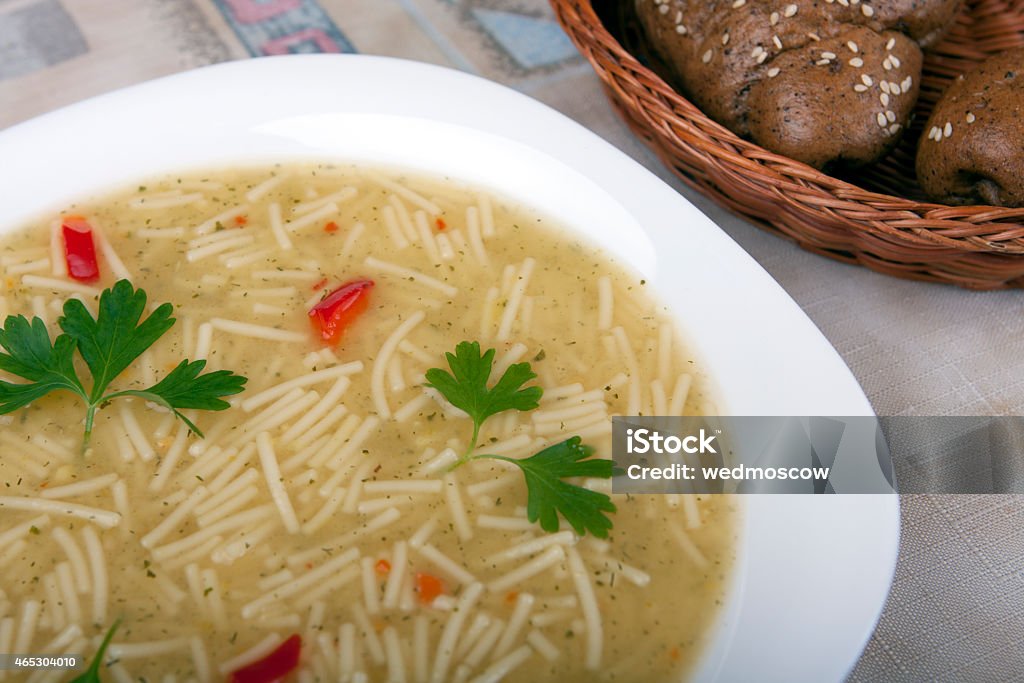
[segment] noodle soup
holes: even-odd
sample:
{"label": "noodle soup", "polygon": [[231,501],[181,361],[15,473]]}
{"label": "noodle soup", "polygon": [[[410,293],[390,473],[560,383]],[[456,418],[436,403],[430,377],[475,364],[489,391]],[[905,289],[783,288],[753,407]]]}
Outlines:
{"label": "noodle soup", "polygon": [[[65,209],[88,223],[95,238],[100,280],[92,284],[70,277],[58,215],[0,241],[0,313],[41,317],[54,337],[64,301],[75,297],[95,314],[100,291],[125,278],[147,294],[150,308],[172,302],[176,324],[112,382],[119,390],[151,387],[187,357],[249,378],[225,411],[183,410],[205,437],[145,396],[121,397],[98,410],[86,453],[81,453],[84,407],[79,397],[55,391],[0,419],[0,652],[95,653],[104,632],[121,620],[102,669],[105,680],[221,680],[245,666],[273,658],[294,633],[302,639],[295,680],[490,681],[675,681],[692,668],[724,597],[735,547],[735,512],[726,496],[617,496],[607,539],[579,533],[564,519],[550,532],[526,517],[531,494],[516,463],[494,459],[459,461],[471,443],[473,421],[425,378],[466,340],[495,351],[491,385],[510,367],[527,362],[544,394],[534,410],[503,410],[482,422],[476,451],[522,460],[575,435],[607,459],[613,414],[702,414],[710,410],[707,383],[665,310],[646,291],[645,282],[584,242],[517,204],[450,181],[346,166],[287,166],[162,179],[109,198]],[[309,312],[352,282],[362,300],[332,338]],[[581,489],[610,492],[609,479],[581,477],[570,482]],[[69,675],[51,671],[33,680],[62,680]]]}

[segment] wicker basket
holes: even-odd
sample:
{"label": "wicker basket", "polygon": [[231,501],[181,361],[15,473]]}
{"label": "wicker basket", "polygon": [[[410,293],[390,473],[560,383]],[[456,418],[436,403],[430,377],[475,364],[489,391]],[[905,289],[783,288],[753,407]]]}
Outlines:
{"label": "wicker basket", "polygon": [[948,81],[994,52],[1024,44],[1024,0],[969,0],[950,35],[926,55],[921,92],[912,125],[898,148],[882,162],[859,174],[855,182],[825,174],[804,164],[773,153],[739,137],[711,120],[673,88],[666,68],[644,47],[633,12],[634,0],[551,0],[559,21],[599,75],[610,97],[628,123],[683,180],[736,212],[814,252],[899,277],[945,282],[973,289],[1024,288],[1024,210],[984,206],[951,207],[925,201],[914,177],[914,157],[922,126]]}

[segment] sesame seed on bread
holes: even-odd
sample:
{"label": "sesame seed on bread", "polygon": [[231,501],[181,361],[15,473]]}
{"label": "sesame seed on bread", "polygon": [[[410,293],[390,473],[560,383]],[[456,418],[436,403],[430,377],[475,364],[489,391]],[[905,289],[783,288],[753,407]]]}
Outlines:
{"label": "sesame seed on bread", "polygon": [[957,78],[948,88],[930,116],[918,147],[917,172],[919,183],[932,198],[946,204],[983,204],[1012,207],[1024,207],[1024,48],[1014,48],[991,57],[973,70]]}
{"label": "sesame seed on bread", "polygon": [[768,149],[820,168],[840,165],[856,167],[880,159],[893,146],[908,123],[918,92],[922,59],[919,41],[934,41],[947,29],[959,8],[959,0],[791,0],[635,0],[638,14],[648,39],[677,74],[687,95],[711,118]]}

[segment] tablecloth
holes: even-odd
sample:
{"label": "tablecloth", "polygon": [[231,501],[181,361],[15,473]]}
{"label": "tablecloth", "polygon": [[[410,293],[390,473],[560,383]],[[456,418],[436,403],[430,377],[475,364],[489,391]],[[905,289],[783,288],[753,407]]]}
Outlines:
{"label": "tablecloth", "polygon": [[[1024,411],[1024,293],[976,293],[938,285],[900,281],[812,255],[735,217],[674,179],[614,114],[591,70],[559,28],[543,0],[0,0],[0,129],[74,101],[130,84],[214,62],[293,52],[355,52],[402,57],[454,67],[504,83],[554,107],[598,133],[667,181],[707,214],[772,274],[826,335],[852,369],[879,415],[1013,415]],[[910,495],[902,497],[902,537],[896,577],[884,613],[848,681],[1024,681],[1024,499],[1007,495]]]}

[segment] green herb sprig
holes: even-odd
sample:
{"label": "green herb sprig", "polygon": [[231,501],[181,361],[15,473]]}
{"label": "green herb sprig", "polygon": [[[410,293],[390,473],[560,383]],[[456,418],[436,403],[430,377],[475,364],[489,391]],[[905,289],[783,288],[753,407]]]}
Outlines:
{"label": "green herb sprig", "polygon": [[82,674],[72,679],[71,683],[101,683],[99,672],[105,653],[114,635],[120,624],[120,620],[116,620],[107,632],[89,668]]}
{"label": "green herb sprig", "polygon": [[[112,382],[174,325],[170,303],[162,304],[143,320],[148,298],[144,290],[134,288],[128,280],[122,280],[101,293],[97,317],[93,316],[79,300],[71,299],[65,302],[58,325],[63,332],[52,341],[44,322],[36,317],[30,321],[24,316],[8,316],[0,333],[0,369],[28,381],[22,384],[0,380],[0,414],[11,413],[54,391],[67,390],[81,397],[87,406],[82,451],[88,448],[97,410],[113,399],[132,396],[156,403],[170,410],[201,438],[203,433],[179,411],[187,409],[224,410],[230,406],[222,397],[240,393],[248,379],[225,370],[201,374],[207,361],[183,361],[158,383],[146,389],[108,391]],[[91,389],[86,389],[75,368],[75,350],[83,359],[92,379]]]}
{"label": "green herb sprig", "polygon": [[453,353],[445,353],[450,372],[440,368],[431,368],[426,373],[427,385],[439,391],[451,404],[467,413],[473,422],[473,433],[467,449],[454,465],[453,469],[473,460],[484,459],[502,460],[516,465],[523,473],[528,493],[527,515],[530,522],[539,522],[544,531],[553,532],[559,530],[560,513],[579,535],[589,532],[598,538],[606,538],[613,522],[603,513],[617,511],[609,496],[563,481],[572,477],[610,478],[613,473],[613,462],[605,459],[589,459],[594,449],[582,444],[580,437],[575,436],[544,449],[529,458],[517,459],[493,454],[475,453],[481,427],[489,417],[507,410],[529,411],[537,408],[543,392],[539,386],[522,387],[536,376],[528,362],[510,365],[490,389],[487,385],[493,366],[495,349],[481,353],[479,342],[460,342]]}

